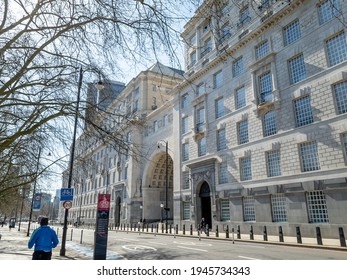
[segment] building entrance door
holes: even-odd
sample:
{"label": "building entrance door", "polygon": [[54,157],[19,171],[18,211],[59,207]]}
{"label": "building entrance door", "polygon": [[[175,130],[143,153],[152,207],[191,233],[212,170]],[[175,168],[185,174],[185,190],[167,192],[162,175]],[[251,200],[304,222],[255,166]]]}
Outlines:
{"label": "building entrance door", "polygon": [[201,187],[199,196],[201,201],[201,218],[204,217],[205,219],[206,224],[208,224],[209,228],[212,228],[211,209],[211,201],[210,188],[207,182],[204,182]]}

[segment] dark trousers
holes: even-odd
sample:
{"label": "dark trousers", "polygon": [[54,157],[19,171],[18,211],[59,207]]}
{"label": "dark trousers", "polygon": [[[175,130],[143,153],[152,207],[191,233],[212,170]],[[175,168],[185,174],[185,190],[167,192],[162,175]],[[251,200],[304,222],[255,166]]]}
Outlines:
{"label": "dark trousers", "polygon": [[38,251],[34,251],[32,258],[32,260],[51,260],[52,252]]}

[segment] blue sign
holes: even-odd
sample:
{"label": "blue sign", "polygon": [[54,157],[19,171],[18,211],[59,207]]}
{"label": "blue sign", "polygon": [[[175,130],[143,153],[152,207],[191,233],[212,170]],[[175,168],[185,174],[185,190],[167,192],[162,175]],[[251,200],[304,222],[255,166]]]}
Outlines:
{"label": "blue sign", "polygon": [[39,211],[41,207],[41,202],[42,194],[40,193],[36,193],[34,194],[33,207],[33,211]]}
{"label": "blue sign", "polygon": [[71,201],[73,200],[73,196],[74,190],[73,188],[62,188],[61,190],[60,201],[67,201],[67,200]]}

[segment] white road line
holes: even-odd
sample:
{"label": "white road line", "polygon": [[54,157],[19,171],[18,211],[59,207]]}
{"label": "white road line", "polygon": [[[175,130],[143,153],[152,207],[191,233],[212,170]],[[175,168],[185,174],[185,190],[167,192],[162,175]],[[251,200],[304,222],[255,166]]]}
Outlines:
{"label": "white road line", "polygon": [[117,240],[122,240],[128,242],[140,242],[141,240],[134,239],[122,238]]}
{"label": "white road line", "polygon": [[242,258],[252,260],[261,260],[259,259],[249,257],[241,256],[237,256],[240,258]]}
{"label": "white road line", "polygon": [[151,242],[147,242],[151,244],[163,245],[167,245],[167,243]]}
{"label": "white road line", "polygon": [[176,246],[179,248],[191,250],[201,251],[204,252],[208,252],[208,250],[199,249],[187,247],[181,246]]}

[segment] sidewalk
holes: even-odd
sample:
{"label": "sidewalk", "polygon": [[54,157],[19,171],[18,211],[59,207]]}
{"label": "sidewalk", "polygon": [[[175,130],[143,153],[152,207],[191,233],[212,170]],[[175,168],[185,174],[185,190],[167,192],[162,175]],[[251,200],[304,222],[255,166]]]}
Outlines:
{"label": "sidewalk", "polygon": [[[28,249],[27,244],[30,237],[26,236],[27,229],[22,227],[20,232],[17,227],[10,229],[6,226],[0,228],[0,233],[1,237],[0,244],[0,260],[31,260],[33,251],[33,249]],[[59,244],[54,250],[53,248],[52,260],[87,260],[93,259],[75,250],[70,249],[66,251],[66,256],[59,256],[60,251],[61,239]]]}

